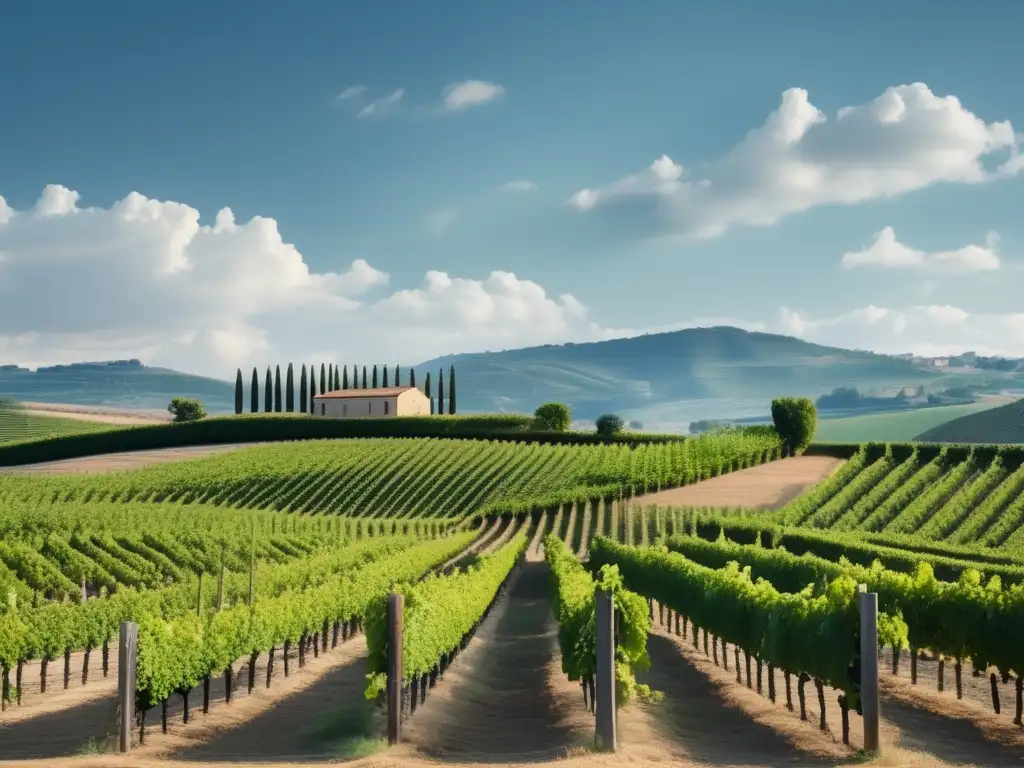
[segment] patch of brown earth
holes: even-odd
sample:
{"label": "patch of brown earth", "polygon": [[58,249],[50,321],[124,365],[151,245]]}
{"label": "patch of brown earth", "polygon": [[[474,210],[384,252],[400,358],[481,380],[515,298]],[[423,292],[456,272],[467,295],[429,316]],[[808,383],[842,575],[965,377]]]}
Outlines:
{"label": "patch of brown earth", "polygon": [[801,456],[779,460],[722,475],[690,485],[638,496],[630,500],[630,504],[639,506],[656,505],[686,507],[770,509],[779,509],[836,471],[844,460],[820,456]]}

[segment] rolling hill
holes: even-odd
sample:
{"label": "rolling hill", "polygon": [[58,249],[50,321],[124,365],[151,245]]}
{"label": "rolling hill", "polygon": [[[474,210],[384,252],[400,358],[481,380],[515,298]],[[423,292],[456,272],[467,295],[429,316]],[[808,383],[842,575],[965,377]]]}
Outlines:
{"label": "rolling hill", "polygon": [[1024,443],[1024,399],[1020,399],[1005,405],[953,419],[919,434],[914,440],[921,442],[1003,444],[1013,444]]}

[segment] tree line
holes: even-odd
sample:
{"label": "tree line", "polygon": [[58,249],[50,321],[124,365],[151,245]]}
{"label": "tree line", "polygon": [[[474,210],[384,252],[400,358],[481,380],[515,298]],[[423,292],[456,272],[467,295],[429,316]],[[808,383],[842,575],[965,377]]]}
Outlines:
{"label": "tree line", "polygon": [[[319,394],[342,390],[368,390],[403,386],[400,382],[401,368],[396,364],[390,377],[388,365],[382,366],[382,377],[378,378],[378,365],[361,367],[353,365],[350,379],[349,367],[320,363],[318,383],[315,365],[301,366],[296,396],[296,390],[293,363],[287,364],[282,391],[281,366],[267,367],[263,389],[263,412],[285,412],[314,413],[314,398]],[[426,374],[422,392],[431,400],[431,414],[446,414],[444,370],[442,366],[436,378],[436,402],[432,386],[431,373]],[[250,413],[260,413],[260,384],[258,371],[254,366],[250,386]],[[454,366],[450,366],[448,374],[447,399],[447,414],[456,414],[456,382]],[[235,391],[235,414],[243,414],[245,401],[242,371],[239,367],[236,374]],[[417,387],[415,370],[409,367],[408,386]]]}

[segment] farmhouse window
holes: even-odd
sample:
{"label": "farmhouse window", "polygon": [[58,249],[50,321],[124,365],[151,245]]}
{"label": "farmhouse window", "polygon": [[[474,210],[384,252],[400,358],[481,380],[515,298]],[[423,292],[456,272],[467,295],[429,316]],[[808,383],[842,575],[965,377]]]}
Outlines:
{"label": "farmhouse window", "polygon": [[388,416],[389,410],[389,404],[386,400],[384,403],[384,414]]}
{"label": "farmhouse window", "polygon": [[326,407],[325,403],[321,403],[321,415],[325,415],[326,411]]}

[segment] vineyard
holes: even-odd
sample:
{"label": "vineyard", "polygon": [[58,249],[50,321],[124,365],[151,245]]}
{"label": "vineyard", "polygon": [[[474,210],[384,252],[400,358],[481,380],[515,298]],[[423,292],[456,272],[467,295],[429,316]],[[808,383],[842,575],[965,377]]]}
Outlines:
{"label": "vineyard", "polygon": [[[635,506],[632,496],[697,482],[779,457],[779,445],[762,430],[636,447],[406,439],[329,441],[263,446],[210,458],[97,477],[2,477],[0,485],[0,667],[3,673],[0,758],[54,757],[114,748],[119,625],[130,620],[138,627],[132,742],[142,755],[197,760],[352,758],[385,748],[393,599],[401,597],[402,627],[398,685],[404,743],[389,753],[400,759],[538,761],[588,752],[594,745],[596,590],[608,591],[617,615],[614,677],[621,744],[629,760],[741,764],[833,764],[861,745],[858,584],[877,595],[883,742],[953,746],[956,737],[988,765],[1019,764],[1024,628],[1024,559],[1017,556],[1017,524],[997,541],[989,534],[1006,527],[1024,483],[1010,453],[864,447],[824,481],[774,513]],[[984,736],[942,726],[951,703],[965,708],[956,715],[986,723]]]}
{"label": "vineyard", "polygon": [[115,428],[113,425],[95,421],[87,421],[80,419],[36,415],[23,412],[22,409],[5,407],[0,402],[0,444],[18,441],[47,438],[78,434],[105,432]]}

